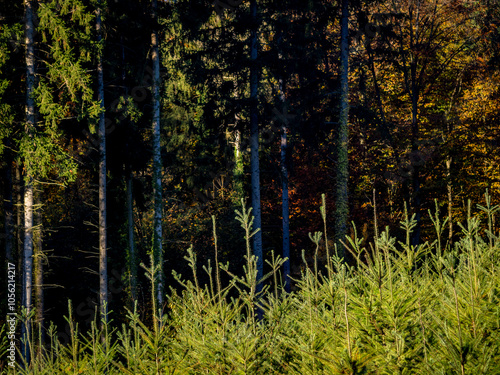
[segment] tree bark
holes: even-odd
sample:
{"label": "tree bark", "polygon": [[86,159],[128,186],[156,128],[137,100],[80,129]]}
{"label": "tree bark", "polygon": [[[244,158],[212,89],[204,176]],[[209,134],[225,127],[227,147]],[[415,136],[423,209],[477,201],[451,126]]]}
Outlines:
{"label": "tree bark", "polygon": [[[290,251],[289,218],[289,201],[288,178],[288,172],[287,157],[286,153],[287,149],[287,136],[288,126],[286,118],[282,121],[281,134],[281,164],[282,186],[282,208],[283,246],[283,258],[285,258],[284,267],[285,291],[289,293],[291,292],[290,268]],[[284,90],[282,80],[280,80],[280,92],[283,114],[287,113]]]}
{"label": "tree bark", "polygon": [[[23,272],[24,276],[23,285],[23,306],[26,310],[27,316],[29,316],[32,306],[32,281],[33,259],[33,177],[28,170],[25,180],[24,199],[24,243]],[[26,55],[26,125],[25,129],[26,135],[34,142],[33,135],[36,122],[34,94],[35,84],[35,66],[34,43],[34,19],[35,15],[34,4],[31,0],[25,0],[25,33]],[[22,334],[24,341],[22,351],[26,362],[29,366],[30,360],[30,347],[28,343],[31,335],[31,321],[27,318],[22,328]]]}
{"label": "tree bark", "polygon": [[[16,243],[18,262],[18,269],[22,269],[22,257],[24,247],[23,240],[24,233],[23,232],[24,225],[23,221],[24,205],[23,198],[24,194],[23,189],[23,180],[21,172],[21,166],[19,162],[16,162],[15,173],[16,173],[15,178],[16,187],[15,185],[16,203]],[[24,285],[24,281],[20,282]]]}
{"label": "tree bark", "polygon": [[344,246],[340,242],[345,240],[347,232],[347,223],[349,214],[348,199],[348,180],[349,176],[348,165],[348,115],[349,117],[348,86],[349,54],[348,30],[349,0],[342,0],[341,33],[341,59],[340,104],[340,113],[338,133],[337,151],[336,192],[336,209],[335,234],[337,250],[342,258],[345,258]]}
{"label": "tree bark", "polygon": [[40,196],[40,191],[36,195],[36,208],[35,221],[36,229],[34,233],[35,237],[35,281],[34,285],[35,291],[35,296],[36,324],[40,327],[39,332],[40,336],[39,337],[37,349],[37,354],[39,357],[42,353],[44,342],[44,305],[43,282],[43,267],[45,259],[44,260],[43,245],[43,231],[42,212]]}
{"label": "tree bark", "polygon": [[132,304],[137,300],[137,259],[135,247],[134,236],[133,204],[132,176],[131,172],[129,167],[127,167],[126,176],[126,185],[127,207],[127,224],[129,255],[129,262],[130,282]]}
{"label": "tree bark", "polygon": [[153,256],[155,260],[155,266],[159,267],[156,279],[156,291],[158,305],[162,310],[163,306],[163,292],[164,288],[163,267],[162,232],[162,212],[163,208],[162,201],[162,165],[160,135],[160,62],[157,29],[157,0],[152,0],[152,17],[153,27],[151,35],[153,74],[152,96],[153,104],[153,121],[152,125],[153,135],[153,175],[154,206],[153,241]]}
{"label": "tree bark", "polygon": [[[252,206],[252,213],[254,217],[253,229],[260,229],[253,237],[253,248],[254,254],[257,259],[257,281],[263,277],[263,256],[261,214],[260,187],[259,145],[259,136],[258,113],[257,105],[258,103],[258,77],[259,73],[257,63],[258,42],[257,37],[258,20],[257,19],[257,5],[256,0],[251,0],[250,5],[250,12],[252,23],[250,53],[251,62],[250,73],[250,122],[251,174]],[[260,281],[257,286],[257,291],[263,290]]]}
{"label": "tree bark", "polygon": [[[103,62],[102,51],[98,58],[98,64],[97,68],[98,78],[98,99],[101,109],[99,120],[98,134],[99,140],[99,233],[99,299],[101,319],[101,326],[107,321],[108,299],[107,251],[107,221],[106,192],[107,188],[106,175],[107,168],[106,163],[106,136],[105,119],[104,88]],[[102,42],[101,2],[99,0],[97,12],[96,25],[98,43]]]}
{"label": "tree bark", "polygon": [[447,187],[448,203],[448,238],[450,247],[452,243],[453,231],[452,209],[453,201],[452,188],[451,177],[451,169],[452,157],[448,156],[446,160]]}
{"label": "tree bark", "polygon": [[13,219],[14,213],[13,198],[12,189],[13,191],[12,172],[12,156],[10,151],[6,151],[7,155],[6,156],[6,167],[4,171],[4,179],[5,183],[4,188],[4,205],[5,219],[4,223],[5,239],[5,248],[6,258],[9,263],[14,263],[13,242]]}

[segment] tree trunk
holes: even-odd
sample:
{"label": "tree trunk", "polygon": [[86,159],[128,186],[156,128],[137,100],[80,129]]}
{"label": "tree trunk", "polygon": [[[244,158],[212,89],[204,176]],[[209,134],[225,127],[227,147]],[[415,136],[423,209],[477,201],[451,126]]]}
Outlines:
{"label": "tree trunk", "polygon": [[41,357],[44,343],[44,301],[43,286],[43,270],[44,260],[42,227],[43,229],[41,203],[39,191],[36,195],[37,204],[35,217],[36,221],[36,231],[34,232],[35,240],[35,281],[34,285],[35,291],[35,299],[36,323],[39,327],[38,349],[37,354]]}
{"label": "tree trunk", "polygon": [[451,176],[451,167],[452,159],[449,155],[446,161],[447,186],[448,204],[448,227],[449,229],[448,234],[448,238],[450,246],[451,246],[452,242],[453,232],[452,209],[453,201],[452,191]]}
{"label": "tree trunk", "polygon": [[[24,193],[23,190],[23,180],[21,172],[21,166],[19,162],[16,162],[15,173],[16,173],[15,177],[16,187],[15,185],[16,201],[16,242],[18,262],[18,269],[22,269],[22,256],[24,247],[23,242],[24,233],[23,232],[24,225],[23,220],[24,205],[23,198]],[[24,278],[21,282],[24,286]]]}
{"label": "tree trunk", "polygon": [[[25,178],[24,201],[24,243],[23,272],[24,276],[23,285],[23,305],[26,309],[27,316],[29,316],[32,306],[32,280],[33,258],[33,177],[29,173]],[[26,61],[26,126],[25,131],[27,136],[32,139],[36,122],[35,117],[35,103],[34,99],[35,79],[34,33],[34,3],[30,0],[25,0],[25,25]],[[31,320],[27,318],[22,330],[24,342],[22,353],[28,366],[30,362],[30,348],[29,343],[31,327]]]}
{"label": "tree trunk", "polygon": [[348,165],[348,116],[349,112],[348,91],[349,50],[348,37],[349,0],[342,0],[341,33],[341,61],[340,113],[338,134],[337,153],[336,209],[335,234],[337,250],[343,259],[346,255],[341,241],[344,241],[347,233],[347,223],[349,214],[348,199],[348,180],[349,176]]}
{"label": "tree trunk", "polygon": [[7,155],[6,156],[6,167],[4,171],[4,179],[5,183],[4,188],[4,204],[5,220],[4,224],[5,236],[5,248],[6,258],[9,263],[14,263],[13,242],[13,221],[14,211],[12,191],[13,190],[12,175],[12,156],[10,151],[6,151]]}
{"label": "tree trunk", "polygon": [[[282,186],[282,213],[283,241],[283,257],[287,259],[284,264],[285,291],[289,293],[291,292],[290,268],[290,250],[289,227],[289,202],[288,179],[288,172],[287,157],[286,153],[287,149],[287,121],[285,117],[282,123],[281,144],[281,164]],[[285,102],[284,87],[280,87],[280,92],[283,114],[287,113],[286,103]],[[281,79],[280,86],[283,86]]]}
{"label": "tree trunk", "polygon": [[153,27],[151,37],[153,72],[152,101],[153,99],[153,121],[152,125],[153,131],[153,174],[154,202],[153,244],[153,256],[155,260],[155,267],[159,267],[158,270],[156,288],[158,306],[163,309],[163,292],[164,288],[163,281],[163,260],[162,237],[162,212],[163,208],[162,201],[162,165],[160,135],[160,62],[158,41],[157,28],[157,0],[152,0],[152,17]]}
{"label": "tree trunk", "polygon": [[[416,225],[412,235],[412,245],[417,246],[420,240],[421,220],[421,210],[420,181],[420,166],[416,164],[412,163],[413,172],[412,173],[412,204],[413,212],[415,215]],[[416,157],[419,151],[418,149],[419,133],[418,110],[419,93],[418,88],[416,66],[416,62],[412,61],[411,64],[411,77],[412,87],[411,91],[412,99],[412,152]]]}
{"label": "tree trunk", "polygon": [[[98,101],[100,102],[101,112],[99,118],[98,136],[99,138],[99,229],[99,299],[101,319],[101,326],[107,321],[108,299],[107,251],[107,230],[106,187],[106,140],[105,117],[104,92],[104,83],[102,53],[98,56],[98,65],[97,69],[98,77]],[[101,3],[99,0],[97,12],[96,26],[98,42],[101,43],[102,38]]]}
{"label": "tree trunk", "polygon": [[129,266],[130,278],[131,298],[133,304],[137,299],[137,258],[135,249],[134,236],[133,204],[132,177],[132,175],[129,167],[127,167],[126,176],[126,185],[127,207],[127,228],[129,249]]}
{"label": "tree trunk", "polygon": [[[252,213],[254,217],[253,229],[260,229],[253,237],[253,250],[257,260],[257,281],[263,277],[263,256],[261,214],[260,189],[259,145],[258,108],[257,110],[258,98],[258,77],[259,73],[257,63],[257,53],[258,49],[257,32],[257,7],[256,0],[251,0],[250,5],[250,9],[252,24],[250,54],[251,52],[250,85],[250,132],[251,164],[251,179],[252,201]],[[257,286],[257,292],[263,288],[260,282]]]}
{"label": "tree trunk", "polygon": [[[234,190],[236,193],[236,197],[234,200],[235,203],[238,204],[244,196],[243,181],[244,174],[244,170],[243,159],[241,149],[241,131],[237,129],[235,131],[234,151],[234,155],[235,163],[233,172],[234,180]],[[238,121],[238,116],[235,120]]]}

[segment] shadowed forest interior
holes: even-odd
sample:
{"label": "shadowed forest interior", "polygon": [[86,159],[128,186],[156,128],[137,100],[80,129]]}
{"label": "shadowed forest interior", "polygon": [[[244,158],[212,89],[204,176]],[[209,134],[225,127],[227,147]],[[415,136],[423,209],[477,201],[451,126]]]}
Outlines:
{"label": "shadowed forest interior", "polygon": [[[184,0],[17,0],[0,2],[0,140],[2,273],[12,275],[12,289],[0,287],[1,371],[18,373],[75,373],[92,361],[94,373],[320,373],[400,373],[498,373],[500,334],[498,252],[500,245],[495,219],[500,195],[500,3],[486,0],[320,0],[316,1],[228,0],[202,1]],[[189,334],[220,342],[234,340],[235,354],[220,348],[222,358],[201,355],[205,342],[189,342]],[[11,305],[17,314],[15,371],[5,360],[9,350],[7,319]],[[122,324],[132,329],[130,340],[152,349],[141,354],[127,347],[120,335]],[[451,316],[432,314],[436,302],[427,300],[425,292],[438,299],[440,289]],[[301,339],[285,340],[279,333],[291,329]],[[89,340],[78,350],[76,327]],[[396,283],[414,294],[395,293]],[[200,323],[212,314],[222,321]],[[275,352],[264,355],[266,339]],[[332,331],[322,331],[321,324],[331,325]],[[246,346],[254,357],[241,354]],[[380,324],[372,317],[381,311]],[[438,326],[454,327],[440,333]]]}

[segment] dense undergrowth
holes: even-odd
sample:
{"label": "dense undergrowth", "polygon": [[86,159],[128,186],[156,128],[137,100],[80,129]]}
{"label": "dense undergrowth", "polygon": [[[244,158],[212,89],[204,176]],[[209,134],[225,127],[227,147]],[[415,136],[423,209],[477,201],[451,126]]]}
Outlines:
{"label": "dense undergrowth", "polygon": [[[442,238],[447,224],[436,215],[429,213],[436,230],[434,242],[411,247],[410,234],[415,224],[411,217],[400,223],[406,234],[406,241],[397,241],[387,229],[378,234],[375,243],[365,246],[361,239],[346,239],[353,261],[350,267],[334,255],[325,271],[320,272],[317,265],[305,265],[302,277],[295,281],[296,289],[290,294],[284,293],[279,270],[283,261],[277,257],[268,262],[270,271],[260,292],[256,278],[255,258],[250,255],[251,213],[244,209],[238,215],[247,239],[245,277],[233,276],[229,285],[220,285],[221,273],[229,272],[227,266],[213,267],[209,264],[197,271],[195,254],[190,250],[188,258],[194,274],[187,281],[177,274],[183,292],[172,292],[168,298],[168,311],[161,317],[155,314],[154,324],[147,326],[134,311],[129,312],[129,324],[116,328],[111,321],[100,330],[94,327],[89,333],[81,334],[69,315],[72,337],[69,345],[59,345],[54,327],[50,328],[45,352],[34,355],[28,370],[17,368],[16,373],[29,374],[315,374],[500,374],[500,238],[495,228],[495,213],[500,208],[490,206],[489,198],[476,216],[470,214],[467,222],[459,226],[462,233],[461,240],[450,245]],[[208,285],[198,285],[198,272],[207,272],[211,281]],[[310,237],[317,246],[322,235],[318,232]],[[2,354],[7,346],[2,340]]]}

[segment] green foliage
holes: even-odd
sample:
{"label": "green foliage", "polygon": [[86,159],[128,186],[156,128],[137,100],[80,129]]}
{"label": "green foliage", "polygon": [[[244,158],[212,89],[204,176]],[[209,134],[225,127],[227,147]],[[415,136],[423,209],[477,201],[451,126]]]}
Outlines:
{"label": "green foliage", "polygon": [[[202,268],[210,281],[203,286],[199,281],[196,256],[191,247],[186,258],[191,268],[193,278],[187,279],[174,275],[183,288],[180,292],[172,290],[167,300],[168,308],[166,314],[157,316],[153,328],[141,320],[136,310],[128,313],[128,325],[124,324],[118,332],[106,326],[104,332],[98,331],[94,325],[88,334],[79,332],[70,315],[68,319],[71,335],[70,345],[62,346],[58,343],[53,327],[49,330],[50,344],[43,354],[33,360],[29,371],[19,369],[20,373],[47,374],[71,373],[146,374],[457,374],[496,374],[500,372],[500,239],[493,223],[498,206],[492,206],[487,196],[486,206],[479,206],[479,211],[487,213],[485,230],[479,216],[471,216],[462,226],[462,238],[454,247],[440,251],[438,241],[412,248],[408,239],[415,224],[414,217],[407,216],[400,225],[406,233],[407,241],[398,241],[385,229],[370,247],[362,247],[361,238],[347,239],[356,266],[350,266],[337,256],[332,257],[328,276],[306,266],[292,293],[285,293],[279,277],[279,269],[283,262],[278,258],[268,262],[271,270],[266,276],[274,281],[274,289],[265,288],[261,294],[255,294],[256,278],[255,257],[247,250],[244,278],[234,275],[228,283],[221,285],[219,272],[227,272],[227,265],[209,263]],[[247,243],[253,234],[251,212],[243,206],[236,216],[245,232]],[[318,246],[322,235],[320,231],[309,237]],[[438,214],[433,214],[438,234],[442,227]],[[215,250],[217,253],[217,233],[213,217]],[[257,318],[255,312],[260,309],[263,317]]]}
{"label": "green foliage", "polygon": [[58,182],[66,183],[74,181],[76,177],[76,171],[77,167],[76,163],[57,142],[57,137],[52,137],[44,133],[40,133],[32,138],[26,135],[21,139],[19,146],[19,150],[24,159],[24,168],[29,171],[28,175],[34,176],[45,179],[55,173],[58,177]]}

